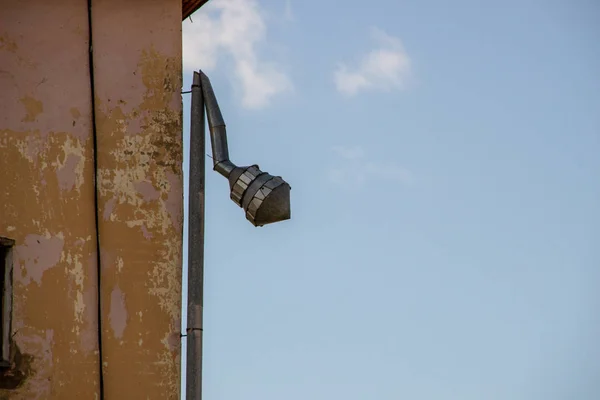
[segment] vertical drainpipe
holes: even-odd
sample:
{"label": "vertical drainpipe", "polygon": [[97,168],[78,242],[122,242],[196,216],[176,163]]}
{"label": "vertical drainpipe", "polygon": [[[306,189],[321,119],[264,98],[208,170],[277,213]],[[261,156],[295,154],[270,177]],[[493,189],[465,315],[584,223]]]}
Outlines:
{"label": "vertical drainpipe", "polygon": [[204,253],[205,182],[205,129],[204,102],[199,73],[194,71],[191,99],[190,157],[189,198],[188,271],[188,296],[187,327],[186,331],[187,339],[186,400],[200,400],[202,396],[202,341]]}
{"label": "vertical drainpipe", "polygon": [[191,96],[190,158],[189,179],[188,280],[187,354],[186,395],[187,400],[201,400],[202,396],[203,275],[204,271],[205,170],[205,111],[208,116],[214,165],[214,169],[229,180],[232,200],[246,211],[246,217],[255,227],[290,219],[290,185],[280,177],[275,177],[259,170],[258,166],[238,167],[229,160],[226,129],[213,89],[207,76],[201,72],[194,72]]}

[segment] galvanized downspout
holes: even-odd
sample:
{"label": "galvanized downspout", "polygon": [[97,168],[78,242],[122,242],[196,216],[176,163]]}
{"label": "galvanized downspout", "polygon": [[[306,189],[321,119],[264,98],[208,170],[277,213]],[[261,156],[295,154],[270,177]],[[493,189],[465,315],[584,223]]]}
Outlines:
{"label": "galvanized downspout", "polygon": [[190,163],[189,173],[188,282],[187,351],[186,396],[187,400],[202,400],[202,348],[203,326],[204,224],[205,210],[205,110],[207,115],[210,131],[214,169],[229,180],[232,200],[246,212],[246,217],[255,227],[290,219],[290,186],[283,179],[261,171],[257,165],[238,167],[229,160],[229,156],[225,124],[209,79],[202,71],[194,72],[191,94]]}
{"label": "galvanized downspout", "polygon": [[290,208],[290,198],[289,194],[291,187],[280,177],[261,171],[258,165],[244,166],[236,166],[229,158],[226,128],[216,97],[209,79],[203,72],[199,72],[210,132],[214,169],[228,180],[230,185],[230,198],[245,211],[247,219],[255,226],[260,226],[289,219],[291,215]]}
{"label": "galvanized downspout", "polygon": [[205,219],[205,146],[206,137],[205,130],[205,99],[211,135],[211,145],[215,170],[227,178],[236,166],[229,161],[225,124],[210,82],[203,72],[194,72],[191,93],[191,111],[189,177],[189,201],[188,250],[188,286],[187,327],[186,400],[202,400],[202,360],[204,267]]}
{"label": "galvanized downspout", "polygon": [[200,76],[198,72],[194,72],[191,94],[191,111],[189,177],[189,193],[188,260],[188,276],[187,341],[186,400],[202,400],[202,381],[203,295],[204,255],[204,227],[205,205],[205,134],[204,101],[202,92]]}
{"label": "galvanized downspout", "polygon": [[229,156],[226,130],[226,126],[223,118],[211,84],[209,78],[200,70],[201,87],[204,99],[210,132],[214,170],[228,179],[230,174],[237,166],[230,161]]}

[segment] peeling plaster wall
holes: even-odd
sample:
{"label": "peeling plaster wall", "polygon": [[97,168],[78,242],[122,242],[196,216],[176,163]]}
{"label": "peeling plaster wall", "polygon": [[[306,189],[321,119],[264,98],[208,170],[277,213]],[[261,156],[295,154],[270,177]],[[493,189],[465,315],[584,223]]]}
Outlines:
{"label": "peeling plaster wall", "polygon": [[179,399],[180,371],[180,319],[182,236],[182,146],[181,53],[181,0],[124,1],[120,0],[92,0],[92,24],[96,126],[98,141],[99,233],[101,254],[102,348],[105,395],[107,399]]}
{"label": "peeling plaster wall", "polygon": [[89,73],[88,9],[86,0],[26,1],[0,0],[0,235],[15,239],[14,276],[12,370],[0,370],[0,399],[96,399],[99,394],[99,380],[96,246],[93,169],[93,148],[91,116],[91,97]]}

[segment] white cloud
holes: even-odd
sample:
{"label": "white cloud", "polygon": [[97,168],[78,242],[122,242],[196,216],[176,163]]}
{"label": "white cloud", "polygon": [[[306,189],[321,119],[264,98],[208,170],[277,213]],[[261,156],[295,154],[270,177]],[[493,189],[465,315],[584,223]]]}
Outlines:
{"label": "white cloud", "polygon": [[292,84],[289,78],[276,64],[259,59],[258,46],[266,40],[266,25],[256,0],[212,0],[192,16],[193,22],[186,20],[183,25],[183,66],[186,71],[201,69],[207,72],[214,71],[221,58],[228,56],[233,60],[233,73],[242,96],[241,102],[244,107],[254,109],[267,106],[275,96],[292,89]]}
{"label": "white cloud", "polygon": [[378,90],[403,89],[406,85],[411,76],[411,61],[404,49],[400,39],[389,35],[377,28],[372,28],[371,36],[378,46],[362,57],[358,65],[352,68],[341,62],[334,73],[334,80],[337,90],[346,95],[356,95],[360,90]]}
{"label": "white cloud", "polygon": [[334,146],[332,149],[337,156],[338,160],[338,165],[328,170],[327,174],[330,181],[342,187],[356,189],[361,187],[366,183],[373,180],[382,180],[388,182],[401,183],[405,184],[412,183],[414,179],[412,173],[407,169],[392,162],[387,162],[375,161],[367,159],[364,149],[359,146]]}

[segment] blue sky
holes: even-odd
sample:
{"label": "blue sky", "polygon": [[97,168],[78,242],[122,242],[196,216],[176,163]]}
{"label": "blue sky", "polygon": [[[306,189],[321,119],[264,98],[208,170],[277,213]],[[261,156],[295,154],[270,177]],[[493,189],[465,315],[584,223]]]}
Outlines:
{"label": "blue sky", "polygon": [[[231,159],[239,165],[258,163],[264,171],[283,176],[292,185],[292,221],[255,229],[229,198],[227,181],[207,168],[204,391],[205,399],[318,400],[451,400],[594,400],[600,398],[600,108],[600,5],[593,0],[480,2],[476,1],[297,1],[212,0],[184,24],[184,85],[189,88],[192,70],[200,67],[210,76],[227,124]],[[189,134],[189,98],[184,99],[185,135]]]}

